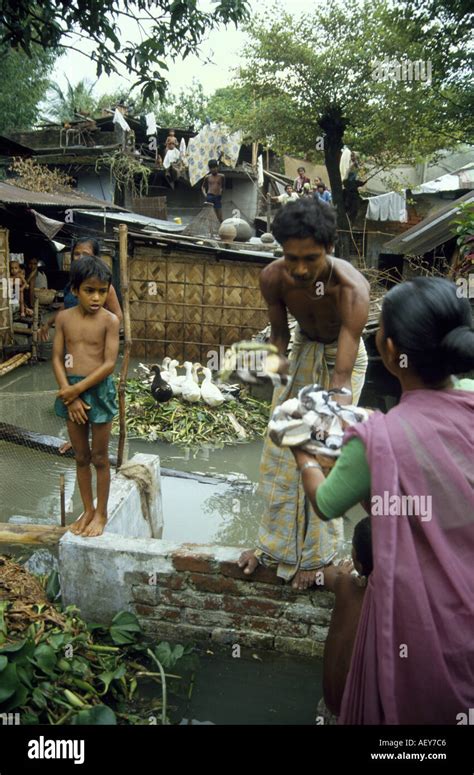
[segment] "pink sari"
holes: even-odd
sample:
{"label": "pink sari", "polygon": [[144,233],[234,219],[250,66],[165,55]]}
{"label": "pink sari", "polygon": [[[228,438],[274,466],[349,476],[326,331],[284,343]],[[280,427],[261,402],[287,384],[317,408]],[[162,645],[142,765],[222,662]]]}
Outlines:
{"label": "pink sari", "polygon": [[[345,440],[357,435],[364,443],[371,476],[372,513],[371,517],[374,567],[367,587],[339,719],[340,724],[458,724],[458,714],[468,714],[474,703],[474,393],[460,390],[413,390],[403,394],[399,405],[386,414],[376,413],[365,423],[348,429]],[[387,508],[388,498],[392,496],[425,496],[424,517],[419,510],[410,516],[393,515],[397,505]],[[406,504],[396,514],[407,513],[406,497],[394,502]]]}

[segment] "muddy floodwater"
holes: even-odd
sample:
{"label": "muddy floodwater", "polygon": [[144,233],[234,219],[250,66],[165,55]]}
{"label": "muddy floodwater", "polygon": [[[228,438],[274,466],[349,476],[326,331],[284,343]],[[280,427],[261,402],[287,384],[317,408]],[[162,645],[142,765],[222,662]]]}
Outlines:
{"label": "muddy floodwater", "polygon": [[[251,546],[255,540],[263,504],[256,491],[262,440],[215,449],[190,450],[158,442],[129,440],[129,453],[142,452],[159,455],[162,467],[217,476],[216,483],[203,483],[196,480],[162,476],[162,487],[164,519],[164,538],[171,541]],[[81,506],[78,489],[76,485],[74,460],[44,453],[0,440],[0,521],[32,521],[40,523],[58,523],[60,511],[59,488],[60,473],[65,475],[67,521],[71,522],[80,514]],[[67,439],[66,423],[54,414],[53,407],[56,388],[50,362],[43,362],[33,366],[25,366],[0,378],[0,421],[44,434]],[[377,363],[370,367],[361,404],[386,410],[396,402],[396,393]],[[111,446],[111,455],[115,452],[118,440],[114,436]],[[232,477],[233,483],[219,480],[223,475]],[[347,533],[352,533],[349,519]],[[130,375],[136,363],[132,361]]]}

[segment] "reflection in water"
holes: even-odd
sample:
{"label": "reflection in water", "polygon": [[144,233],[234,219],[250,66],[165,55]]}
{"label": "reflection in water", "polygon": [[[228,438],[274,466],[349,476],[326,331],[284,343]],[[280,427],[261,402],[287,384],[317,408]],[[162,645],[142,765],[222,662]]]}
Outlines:
{"label": "reflection in water", "polygon": [[208,498],[204,505],[204,511],[209,514],[219,514],[222,522],[215,539],[219,543],[224,545],[253,546],[256,540],[260,519],[263,512],[263,499],[257,494],[257,484],[247,485],[236,484],[229,487],[223,492],[216,493]]}

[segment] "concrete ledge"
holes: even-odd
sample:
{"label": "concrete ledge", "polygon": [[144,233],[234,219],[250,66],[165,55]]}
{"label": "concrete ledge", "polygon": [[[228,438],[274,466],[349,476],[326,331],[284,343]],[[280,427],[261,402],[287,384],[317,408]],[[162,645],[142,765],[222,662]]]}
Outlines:
{"label": "concrete ledge", "polygon": [[180,545],[158,539],[130,538],[109,534],[87,540],[70,534],[60,542],[60,568],[63,603],[77,605],[85,619],[108,623],[119,610],[128,610],[136,614],[146,634],[158,640],[207,643],[236,644],[306,656],[322,656],[332,602],[332,594],[323,590],[297,592],[277,578],[273,569],[260,568],[252,577],[245,576],[237,564],[241,548],[190,544]]}

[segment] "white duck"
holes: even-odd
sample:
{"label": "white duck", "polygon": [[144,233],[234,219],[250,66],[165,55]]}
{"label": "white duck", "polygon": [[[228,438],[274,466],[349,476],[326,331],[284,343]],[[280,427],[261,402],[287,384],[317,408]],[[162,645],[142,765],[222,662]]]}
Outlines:
{"label": "white duck", "polygon": [[163,360],[160,368],[160,372],[161,376],[164,380],[169,382],[170,375],[169,372],[169,367],[171,362],[171,358],[167,356]]}
{"label": "white duck", "polygon": [[177,373],[176,368],[180,363],[176,360],[171,360],[168,373],[169,375],[168,381],[171,387],[174,396],[180,396],[182,392],[182,385],[187,376],[178,376]]}
{"label": "white duck", "polygon": [[212,375],[210,369],[207,368],[203,368],[204,380],[201,386],[201,393],[203,401],[210,406],[215,407],[224,403],[225,399],[221,391],[212,381]]}
{"label": "white duck", "polygon": [[181,393],[183,400],[191,403],[195,403],[199,401],[201,397],[201,389],[198,384],[194,381],[192,372],[193,370],[193,364],[187,360],[184,364],[186,375],[181,386]]}
{"label": "white duck", "polygon": [[199,385],[199,381],[198,372],[202,367],[200,363],[199,362],[195,362],[192,366],[192,376],[194,381]]}

